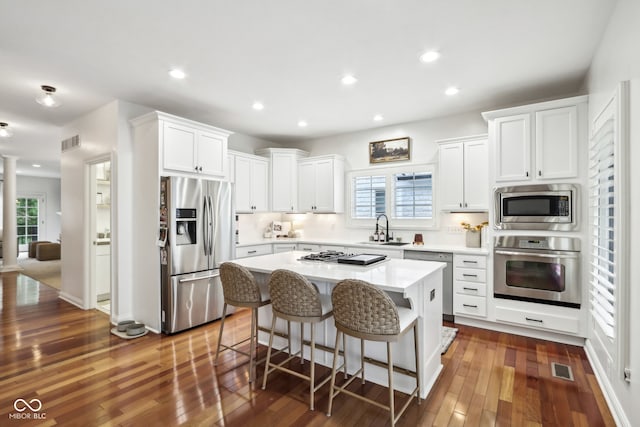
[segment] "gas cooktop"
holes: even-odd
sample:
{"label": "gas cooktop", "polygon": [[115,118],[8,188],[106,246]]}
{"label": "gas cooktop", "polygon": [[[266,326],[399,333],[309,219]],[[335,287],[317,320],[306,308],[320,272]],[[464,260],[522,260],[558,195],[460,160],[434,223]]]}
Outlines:
{"label": "gas cooktop", "polygon": [[325,262],[333,262],[357,265],[368,265],[385,260],[386,256],[385,255],[369,254],[356,254],[337,251],[323,251],[321,252],[309,254],[300,258],[302,260]]}

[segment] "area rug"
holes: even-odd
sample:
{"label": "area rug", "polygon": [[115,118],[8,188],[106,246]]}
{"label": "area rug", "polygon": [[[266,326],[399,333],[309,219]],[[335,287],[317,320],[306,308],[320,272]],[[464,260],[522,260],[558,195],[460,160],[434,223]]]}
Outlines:
{"label": "area rug", "polygon": [[441,354],[445,354],[453,341],[457,333],[458,329],[445,326],[443,326],[442,329],[441,350]]}
{"label": "area rug", "polygon": [[52,287],[59,289],[61,288],[61,260],[38,261],[36,258],[18,258],[18,265],[23,269],[20,273],[30,277]]}

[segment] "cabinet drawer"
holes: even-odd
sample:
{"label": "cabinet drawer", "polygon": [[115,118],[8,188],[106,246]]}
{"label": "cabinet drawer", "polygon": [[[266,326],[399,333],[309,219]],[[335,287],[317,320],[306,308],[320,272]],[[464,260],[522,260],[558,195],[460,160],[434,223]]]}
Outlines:
{"label": "cabinet drawer", "polygon": [[535,328],[546,329],[575,334],[579,333],[579,319],[576,317],[558,315],[531,311],[521,310],[496,306],[495,310],[496,320],[499,321],[517,324]]}
{"label": "cabinet drawer", "polygon": [[284,252],[295,251],[297,247],[298,246],[294,243],[292,244],[274,244],[273,247],[273,253],[280,253]]}
{"label": "cabinet drawer", "polygon": [[316,252],[320,251],[320,246],[315,244],[310,244],[298,243],[297,246],[297,250],[311,252]]}
{"label": "cabinet drawer", "polygon": [[486,298],[482,297],[469,295],[455,294],[454,297],[454,314],[465,315],[470,315],[477,316],[486,317],[487,308],[486,305]]}
{"label": "cabinet drawer", "polygon": [[484,283],[461,281],[456,280],[454,283],[454,292],[458,294],[462,294],[486,297],[486,284]]}
{"label": "cabinet drawer", "polygon": [[258,245],[248,246],[236,248],[236,258],[240,259],[241,258],[249,257],[267,254],[272,254],[271,244],[266,244],[264,245]]}
{"label": "cabinet drawer", "polygon": [[456,268],[460,267],[465,268],[475,268],[486,269],[486,265],[487,257],[480,255],[481,256],[475,255],[457,255],[457,253],[454,257],[454,267]]}
{"label": "cabinet drawer", "polygon": [[482,283],[486,283],[486,270],[482,269],[460,268],[454,268],[454,279],[457,281],[478,282]]}

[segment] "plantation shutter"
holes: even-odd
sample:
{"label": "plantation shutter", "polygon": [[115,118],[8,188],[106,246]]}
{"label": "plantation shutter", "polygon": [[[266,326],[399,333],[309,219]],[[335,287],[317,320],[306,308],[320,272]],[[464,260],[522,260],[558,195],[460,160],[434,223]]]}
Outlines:
{"label": "plantation shutter", "polygon": [[379,215],[385,213],[386,197],[386,181],[385,176],[358,176],[353,178],[353,198],[354,196],[352,217],[360,219],[369,218],[375,218]]}
{"label": "plantation shutter", "polygon": [[433,214],[433,182],[431,173],[401,173],[394,175],[394,193],[395,197],[394,210],[394,218],[432,218]]}
{"label": "plantation shutter", "polygon": [[611,118],[602,124],[595,134],[592,140],[590,156],[589,185],[592,236],[591,234],[592,257],[590,267],[590,284],[591,312],[593,317],[606,335],[611,339],[615,338],[616,298],[617,283],[615,274],[616,260],[614,247],[615,239],[615,201],[616,191],[614,177],[616,165],[615,147],[614,120]]}

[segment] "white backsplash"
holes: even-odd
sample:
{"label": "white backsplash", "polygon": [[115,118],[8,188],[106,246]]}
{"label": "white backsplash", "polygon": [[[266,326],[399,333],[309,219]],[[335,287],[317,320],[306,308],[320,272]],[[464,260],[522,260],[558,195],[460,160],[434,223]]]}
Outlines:
{"label": "white backsplash", "polygon": [[[238,214],[239,243],[251,243],[263,239],[263,234],[273,221],[288,221],[292,223],[294,230],[301,230],[301,238],[312,239],[332,239],[359,242],[368,240],[374,229],[354,228],[346,227],[345,214],[295,214],[264,213],[260,214]],[[404,230],[394,229],[392,219],[390,223],[390,230],[395,238],[401,237],[404,242],[412,242],[416,233],[422,233],[424,242],[465,246],[465,233],[460,223],[465,222],[475,225],[487,221],[488,213],[440,213],[438,230]],[[482,241],[483,247],[488,242]]]}

